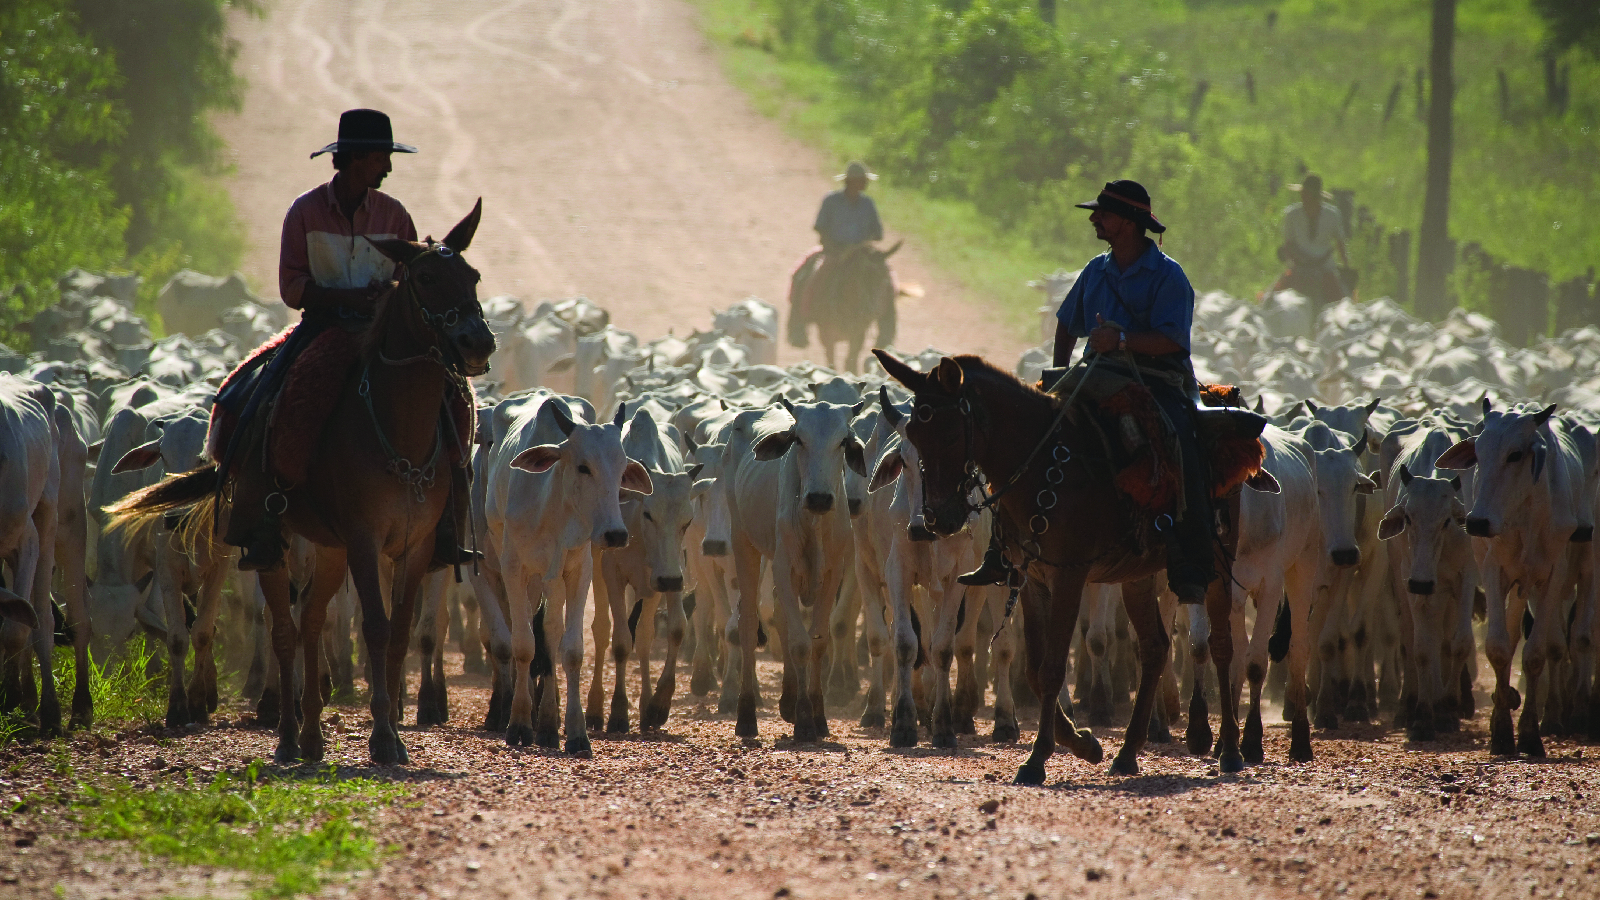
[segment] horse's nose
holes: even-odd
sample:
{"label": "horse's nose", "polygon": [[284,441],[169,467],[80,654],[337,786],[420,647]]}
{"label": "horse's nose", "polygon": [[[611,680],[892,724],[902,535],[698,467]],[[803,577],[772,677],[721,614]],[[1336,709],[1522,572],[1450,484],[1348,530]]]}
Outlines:
{"label": "horse's nose", "polygon": [[613,529],[607,530],[604,534],[604,540],[607,548],[613,549],[626,547],[629,541],[629,532],[625,529]]}
{"label": "horse's nose", "polygon": [[834,505],[834,497],[832,493],[818,492],[812,492],[805,495],[805,506],[808,511],[816,513],[830,512]]}

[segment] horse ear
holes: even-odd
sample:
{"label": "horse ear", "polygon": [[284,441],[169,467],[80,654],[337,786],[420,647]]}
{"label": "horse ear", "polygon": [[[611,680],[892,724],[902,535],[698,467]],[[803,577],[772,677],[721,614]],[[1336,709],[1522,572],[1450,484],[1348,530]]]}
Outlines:
{"label": "horse ear", "polygon": [[912,368],[888,352],[880,348],[873,348],[872,352],[889,375],[910,390],[913,394],[922,393],[924,388],[928,386],[928,377]]}
{"label": "horse ear", "polygon": [[425,245],[420,243],[398,239],[382,239],[369,241],[378,251],[394,262],[403,265],[408,264],[418,256],[429,248]]}
{"label": "horse ear", "polygon": [[442,244],[459,253],[466,251],[472,241],[481,219],[482,203],[481,196],[477,201],[472,211],[448,233]]}
{"label": "horse ear", "polygon": [[963,380],[963,372],[958,363],[948,357],[943,357],[931,374],[943,392],[951,396],[957,396],[960,392]]}

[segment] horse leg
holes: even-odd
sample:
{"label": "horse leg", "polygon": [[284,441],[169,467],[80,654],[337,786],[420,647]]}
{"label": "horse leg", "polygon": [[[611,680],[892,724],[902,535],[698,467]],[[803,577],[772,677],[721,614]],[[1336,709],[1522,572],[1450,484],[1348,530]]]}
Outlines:
{"label": "horse leg", "polygon": [[1204,607],[1195,603],[1183,607],[1188,617],[1189,627],[1189,638],[1191,694],[1186,727],[1185,744],[1190,753],[1197,756],[1205,756],[1211,752],[1214,736],[1209,723],[1209,712],[1205,695],[1206,673],[1210,656],[1209,647],[1211,624]]}
{"label": "horse leg", "polygon": [[1240,750],[1240,729],[1238,719],[1238,692],[1232,688],[1232,669],[1234,649],[1234,638],[1231,618],[1233,601],[1231,587],[1231,568],[1225,564],[1221,568],[1221,575],[1212,582],[1206,596],[1206,607],[1213,624],[1210,637],[1210,648],[1218,679],[1221,719],[1221,735],[1217,749],[1220,770],[1225,773],[1242,771],[1244,763]]}
{"label": "horse leg", "polygon": [[319,666],[323,633],[329,602],[343,583],[345,567],[344,553],[338,549],[318,547],[312,580],[301,600],[300,634],[305,673],[301,700],[302,708],[300,740],[302,758],[307,761],[319,761],[324,757],[325,747],[320,718],[324,705],[323,695],[318,686],[320,682]]}
{"label": "horse leg", "polygon": [[1171,646],[1156,598],[1154,580],[1148,577],[1122,585],[1123,604],[1138,639],[1140,662],[1140,676],[1130,722],[1123,746],[1110,767],[1113,774],[1138,775],[1138,755],[1146,740],[1157,689]]}
{"label": "horse leg", "polygon": [[273,760],[282,766],[300,762],[300,750],[296,728],[294,681],[295,664],[294,659],[298,634],[290,603],[288,575],[286,568],[280,567],[259,574],[259,585],[265,599],[270,621],[272,647],[277,669],[276,702],[277,724],[279,740]]}
{"label": "horse leg", "polygon": [[1069,569],[1051,567],[1048,571],[1048,588],[1024,592],[1025,614],[1030,625],[1028,636],[1029,662],[1034,665],[1029,678],[1045,706],[1034,748],[1014,779],[1017,784],[1042,785],[1046,776],[1045,764],[1053,753],[1056,742],[1055,730],[1064,725],[1070,730],[1063,737],[1081,742],[1082,737],[1061,708],[1059,699],[1066,677],[1067,666],[1066,655],[1077,620],[1087,570],[1077,568]]}
{"label": "horse leg", "polygon": [[[398,638],[394,633],[400,611],[396,610],[396,621],[392,623],[385,604],[379,570],[381,561],[377,547],[369,541],[347,546],[349,575],[361,604],[363,643],[366,651],[369,686],[371,694],[369,706],[373,721],[369,742],[369,757],[375,765],[396,765],[403,759],[398,733],[391,725],[393,680],[389,677],[390,657],[389,646]],[[283,705],[286,710],[292,708],[291,694],[285,693]],[[262,573],[263,585],[268,573]],[[288,579],[285,574],[285,593]]]}
{"label": "horse leg", "polygon": [[410,646],[416,607],[431,554],[425,548],[432,546],[432,538],[425,534],[418,544],[423,550],[404,554],[404,569],[398,564],[394,566],[392,584],[393,633],[387,647],[388,661],[385,673],[389,679],[390,691],[387,726],[397,752],[398,764],[409,764],[409,755],[397,731],[401,721],[399,700],[405,687],[405,665]]}

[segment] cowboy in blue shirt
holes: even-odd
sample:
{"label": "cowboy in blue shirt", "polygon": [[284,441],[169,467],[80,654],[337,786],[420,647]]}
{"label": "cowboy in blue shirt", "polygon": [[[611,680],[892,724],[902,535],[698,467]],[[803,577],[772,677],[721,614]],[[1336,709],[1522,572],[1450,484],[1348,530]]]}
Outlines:
{"label": "cowboy in blue shirt", "polygon": [[[1058,311],[1054,366],[1066,366],[1079,339],[1087,339],[1086,355],[1130,353],[1138,367],[1152,374],[1144,381],[1177,430],[1185,478],[1185,513],[1166,529],[1169,586],[1184,602],[1201,603],[1214,574],[1211,540],[1212,526],[1211,506],[1195,431],[1190,336],[1193,321],[1194,291],[1180,265],[1162,252],[1146,232],[1163,233],[1166,227],[1152,214],[1149,194],[1139,183],[1123,179],[1108,183],[1095,200],[1076,205],[1089,210],[1096,237],[1107,242],[1111,249],[1086,264]],[[987,584],[1002,576],[1003,559],[991,551],[978,571],[960,577],[964,583]]]}

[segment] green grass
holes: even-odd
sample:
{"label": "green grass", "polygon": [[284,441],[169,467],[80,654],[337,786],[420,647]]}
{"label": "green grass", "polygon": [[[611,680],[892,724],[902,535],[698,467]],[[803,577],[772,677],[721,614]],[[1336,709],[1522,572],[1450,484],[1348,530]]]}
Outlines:
{"label": "green grass", "polygon": [[[151,652],[143,639],[136,638],[127,644],[120,659],[103,665],[90,660],[90,689],[96,727],[113,730],[147,725],[161,720],[166,710],[166,680],[164,667],[156,667],[155,674],[150,675]],[[72,647],[56,647],[54,654],[54,669],[58,695],[64,710],[69,708],[76,680],[76,668]],[[24,739],[34,733],[19,709],[0,717],[0,748]],[[37,670],[31,672],[37,687]]]}
{"label": "green grass", "polygon": [[[704,30],[719,46],[721,63],[730,80],[746,94],[759,112],[778,121],[791,135],[820,148],[842,168],[847,160],[869,156],[870,120],[849,96],[836,71],[821,63],[792,55],[769,52],[772,39],[761,21],[762,0],[694,0],[702,13]],[[935,198],[914,189],[881,180],[869,188],[889,228],[912,236],[919,248],[947,275],[987,302],[1017,331],[1032,336],[1041,296],[1025,283],[1062,266],[1077,268],[1084,260],[1067,264],[1055,254],[1041,252],[1031,244],[1007,237],[1003,230],[965,201]]]}
{"label": "green grass", "polygon": [[140,789],[108,783],[87,787],[72,810],[86,838],[129,842],[141,850],[179,863],[246,873],[251,878],[254,897],[288,897],[311,893],[334,876],[372,868],[382,852],[368,821],[374,809],[392,803],[405,794],[401,786],[365,779],[340,779],[332,766],[309,778],[267,778],[259,761],[237,775],[219,774],[210,782]]}

